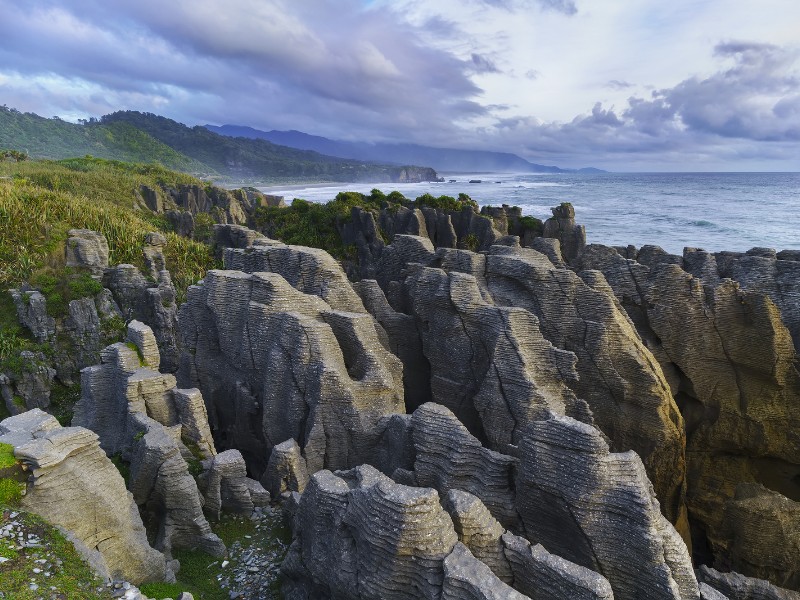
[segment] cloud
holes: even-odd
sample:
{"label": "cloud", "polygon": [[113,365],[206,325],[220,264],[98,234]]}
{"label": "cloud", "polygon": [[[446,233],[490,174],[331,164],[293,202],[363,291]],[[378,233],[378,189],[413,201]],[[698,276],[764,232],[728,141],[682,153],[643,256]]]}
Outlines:
{"label": "cloud", "polygon": [[485,56],[476,53],[472,53],[471,58],[474,70],[477,73],[496,73],[500,72],[495,63]]}
{"label": "cloud", "polygon": [[563,13],[567,15],[575,15],[578,11],[577,7],[574,1],[570,0],[537,0],[537,3],[545,9]]}
{"label": "cloud", "polygon": [[[66,3],[50,0],[32,0],[21,6],[12,0],[0,0],[0,36],[5,41],[0,49],[0,72],[7,76],[16,73],[33,80],[57,76],[74,88],[92,88],[117,108],[161,111],[180,120],[246,122],[255,126],[296,128],[306,126],[320,133],[332,133],[346,123],[351,136],[380,133],[390,138],[410,129],[441,130],[454,120],[466,121],[483,113],[477,103],[481,90],[469,77],[476,72],[497,72],[494,62],[478,52],[468,61],[424,43],[424,30],[411,26],[389,8],[364,8],[358,0],[292,2],[288,0],[174,0],[166,10],[160,0],[128,0],[111,3],[100,0],[76,0]],[[427,25],[452,30],[451,25],[441,19]],[[98,107],[83,96],[87,111]],[[327,132],[313,122],[331,123]]]}
{"label": "cloud", "polygon": [[616,80],[611,80],[606,83],[605,87],[616,90],[620,90],[629,89],[635,85],[626,81]]}
{"label": "cloud", "polygon": [[589,113],[577,116],[568,123],[544,122],[524,117],[508,116],[498,119],[493,126],[482,131],[486,138],[504,141],[504,148],[538,160],[564,161],[568,164],[642,164],[655,161],[662,167],[672,164],[695,171],[699,164],[715,164],[720,169],[730,161],[780,161],[789,168],[796,169],[796,157],[800,151],[800,78],[797,71],[798,51],[772,45],[738,42],[721,43],[714,47],[713,54],[722,62],[718,71],[706,77],[690,77],[672,87],[655,90],[647,97],[631,96],[622,108],[606,107],[600,102],[595,103]]}
{"label": "cloud", "polygon": [[486,5],[491,7],[504,9],[508,11],[515,11],[529,9],[534,5],[544,10],[559,12],[570,16],[575,15],[578,11],[577,6],[574,0],[475,0],[480,4]]}
{"label": "cloud", "polygon": [[541,74],[538,70],[530,69],[525,73],[525,77],[530,80],[535,80],[539,78]]}

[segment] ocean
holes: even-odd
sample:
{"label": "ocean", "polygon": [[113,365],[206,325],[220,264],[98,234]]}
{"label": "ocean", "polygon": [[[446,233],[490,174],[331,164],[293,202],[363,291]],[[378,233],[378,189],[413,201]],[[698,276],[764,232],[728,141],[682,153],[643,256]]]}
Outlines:
{"label": "ocean", "polygon": [[[405,184],[355,184],[265,189],[270,193],[285,196],[287,203],[296,197],[319,203],[329,201],[341,190],[369,193],[375,186],[387,193],[395,189],[412,199],[427,192],[436,195],[456,196],[461,192],[468,193],[480,206],[505,204],[520,206],[524,214],[546,219],[551,215],[550,208],[562,202],[571,202],[576,209],[576,221],[586,226],[587,242],[611,245],[634,245],[655,244],[672,253],[681,254],[684,247],[702,248],[709,251],[744,251],[754,247],[769,247],[777,249],[800,249],[800,173],[689,173],[513,174],[489,174],[485,173],[449,175],[444,173],[445,182]],[[482,183],[468,183],[479,179]]]}

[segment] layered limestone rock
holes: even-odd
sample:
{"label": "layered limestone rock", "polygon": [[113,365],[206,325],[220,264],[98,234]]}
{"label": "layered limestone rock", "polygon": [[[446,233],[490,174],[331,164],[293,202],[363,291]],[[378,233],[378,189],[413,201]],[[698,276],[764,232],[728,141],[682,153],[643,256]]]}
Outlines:
{"label": "layered limestone rock", "polygon": [[19,322],[30,331],[38,343],[46,343],[52,341],[56,332],[56,320],[48,314],[46,306],[46,299],[38,290],[24,291],[13,289],[10,292],[15,305]]}
{"label": "layered limestone rock", "polygon": [[506,533],[503,527],[492,515],[485,505],[478,497],[459,489],[452,489],[442,496],[444,509],[449,513],[459,540],[470,552],[477,559],[489,567],[494,574],[502,581],[510,584],[514,579],[502,536]]}
{"label": "layered limestone rock", "polygon": [[[566,383],[576,380],[575,354],[557,349],[541,336],[538,319],[528,311],[520,308],[495,306],[483,298],[476,276],[452,270],[448,273],[440,269],[417,268],[405,280],[404,285],[421,335],[424,354],[431,366],[430,384],[432,401],[448,407],[475,435],[487,440],[489,447],[503,451],[510,444],[516,444],[527,425],[551,412],[567,413],[590,420],[585,403],[579,402]],[[448,267],[457,260],[450,257]]]}
{"label": "layered limestone rock", "polygon": [[478,497],[495,518],[506,527],[516,526],[519,519],[515,507],[515,494],[510,484],[513,479],[515,461],[513,457],[484,448],[446,407],[431,402],[417,409],[412,418],[412,432],[416,454],[414,471],[418,485],[435,488],[444,496],[452,489],[462,490]]}
{"label": "layered limestone rock", "polygon": [[579,397],[587,402],[593,414],[595,423],[608,437],[614,451],[635,450],[642,459],[659,498],[663,512],[688,537],[684,501],[684,455],[685,437],[683,422],[659,363],[645,345],[601,274],[596,271],[583,271],[578,275],[569,270],[556,268],[543,254],[530,249],[508,246],[493,246],[486,259],[486,278],[489,292],[496,305],[525,308],[537,317],[542,335],[557,348],[573,352],[577,357],[576,367],[578,379],[564,378]]}
{"label": "layered limestone rock", "polygon": [[109,264],[109,249],[107,241],[103,235],[94,231],[83,229],[70,229],[68,233],[68,238],[66,244],[66,266],[87,269],[96,277],[102,276],[104,270]]}
{"label": "layered limestone rock", "polygon": [[529,598],[510,587],[499,579],[492,572],[489,567],[472,555],[469,549],[461,543],[456,543],[453,550],[443,562],[444,576],[441,600],[525,600]]}
{"label": "layered limestone rock", "polygon": [[[203,499],[195,481],[189,473],[187,461],[194,458],[182,439],[184,422],[187,430],[185,442],[196,447],[199,453],[212,456],[216,453],[211,439],[204,406],[197,390],[176,390],[174,376],[156,372],[160,359],[153,332],[141,322],[133,321],[128,328],[128,343],[118,343],[108,347],[102,352],[102,363],[82,370],[82,397],[75,407],[73,422],[95,431],[99,436],[102,447],[110,455],[117,454],[130,463],[131,475],[130,486],[137,504],[149,515],[148,525],[156,535],[156,546],[169,554],[174,547],[201,547],[214,554],[224,553],[224,545],[211,530],[203,514]],[[245,492],[243,502],[250,502],[250,494]]]}
{"label": "layered limestone rock", "polygon": [[279,498],[284,492],[295,492],[302,493],[308,483],[308,473],[305,461],[302,455],[300,447],[293,438],[273,447],[267,466],[261,481],[264,486],[269,492],[272,498]]}
{"label": "layered limestone rock", "polygon": [[[800,395],[800,382],[792,336],[771,296],[756,291],[758,278],[749,281],[750,291],[743,290],[734,280],[718,278],[719,273],[732,274],[737,264],[756,263],[777,264],[775,257],[713,255],[692,249],[687,251],[682,262],[698,276],[686,272],[672,260],[653,260],[649,253],[646,264],[619,255],[614,249],[589,245],[580,260],[584,267],[600,268],[670,377],[673,390],[685,417],[687,431],[688,487],[687,500],[700,547],[707,546],[710,552],[702,558],[724,567],[733,567],[748,575],[769,578],[776,583],[799,588],[797,553],[790,552],[776,560],[756,548],[793,548],[792,531],[800,529],[795,508],[800,497],[795,478],[800,474],[797,399]],[[741,500],[741,511],[728,510],[740,484],[760,482],[777,494],[759,494],[761,500]],[[751,531],[758,519],[780,512],[784,506],[786,516],[780,526],[773,516],[766,520],[773,525],[760,529],[754,548]],[[748,544],[736,543],[737,536],[750,540]],[[769,277],[759,283],[770,290]],[[642,260],[644,249],[633,256]]]}
{"label": "layered limestone rock", "polygon": [[585,227],[581,225],[576,225],[574,207],[569,203],[564,203],[552,209],[553,216],[544,222],[543,231],[543,237],[557,239],[560,244],[561,255],[569,263],[578,256],[586,245],[586,236]]}
{"label": "layered limestone rock", "polygon": [[9,369],[7,373],[0,373],[0,395],[9,414],[16,415],[27,410],[37,408],[46,409],[50,404],[50,393],[53,380],[56,374],[55,370],[51,368],[44,354],[40,352],[21,351],[15,369]]}
{"label": "layered limestone rock", "polygon": [[700,599],[699,593],[688,550],[675,529],[662,514],[641,461],[634,452],[612,453],[598,430],[568,417],[556,416],[548,420],[535,422],[520,444],[518,473],[516,480],[516,507],[522,519],[526,536],[540,543],[551,552],[607,577],[617,600],[643,598]]}
{"label": "layered limestone rock", "polygon": [[320,249],[286,245],[266,238],[256,239],[251,248],[229,248],[224,251],[224,262],[226,269],[242,271],[246,273],[268,272],[278,274],[293,287],[304,294],[317,296],[323,300],[334,310],[362,313],[366,311],[359,297],[353,289],[340,265],[326,252]]}
{"label": "layered limestone rock", "polygon": [[756,483],[742,483],[737,486],[734,497],[726,502],[722,527],[719,537],[730,561],[729,568],[762,579],[767,579],[780,586],[796,590],[800,589],[800,504],[789,499]]}
{"label": "layered limestone rock", "polygon": [[150,581],[175,580],[171,568],[164,555],[149,546],[144,526],[131,493],[127,491],[122,476],[100,448],[97,435],[82,427],[62,428],[54,418],[38,408],[0,422],[0,443],[13,444],[15,456],[25,464],[30,473],[22,507],[69,531],[81,542],[78,546],[88,552],[87,560],[100,570],[101,575],[138,584]]}
{"label": "layered limestone rock", "polygon": [[259,483],[247,477],[244,459],[238,450],[227,450],[213,457],[205,475],[205,511],[216,520],[220,518],[222,511],[248,516],[252,513],[255,506],[266,506],[270,501],[270,495]]}
{"label": "layered limestone rock", "polygon": [[449,517],[440,504],[435,490],[398,485],[368,466],[337,475],[325,470],[314,473],[301,499],[295,521],[294,539],[282,567],[284,582],[283,590],[286,598],[334,597],[366,599],[426,598],[433,600],[440,598],[445,577],[443,563],[456,545],[457,537]]}
{"label": "layered limestone rock", "polygon": [[146,324],[152,329],[158,344],[161,360],[160,368],[163,372],[174,373],[178,366],[177,312],[176,291],[166,266],[163,250],[166,240],[162,234],[155,232],[147,234],[143,250],[147,275],[143,275],[135,266],[128,264],[120,264],[106,269],[103,276],[103,285],[111,291],[119,312],[126,321],[138,320]]}
{"label": "layered limestone rock", "polygon": [[226,263],[255,271],[251,274],[240,271],[210,270],[202,284],[191,288],[180,315],[185,348],[180,376],[182,385],[199,387],[206,401],[218,444],[241,450],[251,473],[262,475],[272,448],[292,437],[300,445],[310,474],[324,468],[346,468],[373,461],[385,425],[384,417],[404,410],[401,362],[384,347],[385,333],[368,313],[335,261],[323,251],[278,245],[252,247],[252,251],[226,249]]}
{"label": "layered limestone rock", "polygon": [[702,565],[697,571],[698,580],[719,593],[719,597],[731,600],[800,600],[800,593],[795,592],[777,587],[762,579],[749,578],[735,572],[723,573]]}

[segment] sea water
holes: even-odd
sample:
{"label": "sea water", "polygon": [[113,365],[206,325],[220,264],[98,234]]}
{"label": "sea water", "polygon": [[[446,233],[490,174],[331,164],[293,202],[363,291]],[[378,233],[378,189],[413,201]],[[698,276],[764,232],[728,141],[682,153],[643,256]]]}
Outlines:
{"label": "sea water", "polygon": [[270,193],[285,196],[287,203],[296,198],[325,203],[343,190],[367,193],[376,187],[387,193],[395,189],[412,199],[424,194],[456,196],[461,192],[469,194],[480,206],[505,204],[522,207],[523,214],[545,219],[551,215],[550,208],[564,202],[571,202],[575,208],[577,222],[586,226],[587,242],[611,245],[632,245],[656,244],[670,252],[680,254],[684,247],[704,248],[709,251],[744,251],[753,247],[769,247],[777,249],[800,249],[800,173],[680,173],[522,174],[464,174],[444,175],[445,181],[408,184],[345,184],[297,189],[269,189]]}

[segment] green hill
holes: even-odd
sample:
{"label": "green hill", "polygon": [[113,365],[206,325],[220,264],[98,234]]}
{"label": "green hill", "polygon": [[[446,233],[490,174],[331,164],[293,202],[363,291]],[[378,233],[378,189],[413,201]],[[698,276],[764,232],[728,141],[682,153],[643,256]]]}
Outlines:
{"label": "green hill", "polygon": [[76,124],[55,117],[50,119],[2,106],[0,110],[0,147],[24,151],[31,157],[55,160],[89,155],[100,158],[137,163],[159,164],[168,168],[206,178],[226,179],[252,183],[277,183],[319,181],[342,182],[386,182],[432,180],[438,175],[430,168],[381,165],[361,160],[344,159],[278,145],[265,140],[230,137],[214,133],[203,127],[189,127],[170,119],[149,113],[122,111]]}
{"label": "green hill", "polygon": [[[191,128],[170,119],[153,114],[130,111],[119,111],[101,118],[102,124],[127,123],[146,133],[179,152],[205,164],[220,173],[243,179],[270,178],[350,182],[361,181],[387,182],[396,181],[401,177],[403,167],[376,164],[364,161],[332,157],[308,150],[301,150],[278,145],[265,140],[240,137],[232,137],[216,134],[201,126]],[[412,167],[414,175],[430,179],[437,175],[432,169],[421,167]]]}
{"label": "green hill", "polygon": [[88,155],[127,162],[157,163],[171,169],[198,174],[214,174],[209,167],[176,151],[150,135],[128,123],[120,122],[101,123],[96,121],[83,124],[70,123],[56,118],[49,119],[30,113],[22,113],[14,109],[3,106],[0,110],[0,148],[12,148],[25,151],[31,156],[36,158],[59,159]]}

